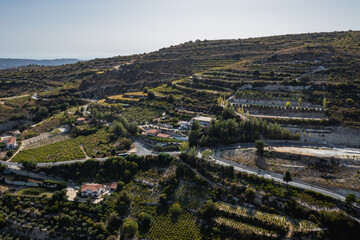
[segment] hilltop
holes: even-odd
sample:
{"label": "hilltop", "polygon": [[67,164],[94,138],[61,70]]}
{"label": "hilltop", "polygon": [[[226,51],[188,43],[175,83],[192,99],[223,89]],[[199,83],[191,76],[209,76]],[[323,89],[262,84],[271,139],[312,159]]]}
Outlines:
{"label": "hilltop", "polygon": [[[179,84],[185,87],[234,92],[245,86],[277,86],[282,85],[293,86],[294,92],[302,92],[307,101],[322,105],[323,98],[327,98],[328,112],[335,123],[358,127],[359,106],[360,62],[360,31],[355,31],[341,32],[300,34],[245,39],[192,41],[144,54],[98,59],[60,66],[31,66],[8,69],[0,71],[0,78],[2,85],[0,92],[0,97],[6,97],[41,92],[45,95],[54,97],[60,93],[71,93],[84,98],[93,98],[100,99],[105,97],[143,89],[145,87],[157,87],[169,81],[185,80]],[[273,88],[270,92],[276,92]]]}

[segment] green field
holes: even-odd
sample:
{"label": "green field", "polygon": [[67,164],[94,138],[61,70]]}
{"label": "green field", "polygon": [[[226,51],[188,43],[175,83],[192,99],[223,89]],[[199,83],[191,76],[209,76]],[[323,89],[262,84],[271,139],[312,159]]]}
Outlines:
{"label": "green field", "polygon": [[23,162],[27,161],[44,162],[51,162],[72,160],[79,159],[83,159],[86,157],[84,153],[81,148],[82,146],[89,157],[94,157],[106,155],[110,151],[110,147],[108,143],[110,134],[104,129],[99,129],[96,133],[86,136],[80,136],[52,144],[33,149],[31,149],[19,152],[13,159],[14,162]]}
{"label": "green field", "polygon": [[177,220],[173,221],[170,213],[158,215],[155,219],[154,223],[151,228],[149,234],[149,239],[163,239],[172,240],[170,239],[177,240],[181,239],[184,240],[192,240],[201,239],[200,226],[196,224],[195,218],[191,213],[183,212]]}

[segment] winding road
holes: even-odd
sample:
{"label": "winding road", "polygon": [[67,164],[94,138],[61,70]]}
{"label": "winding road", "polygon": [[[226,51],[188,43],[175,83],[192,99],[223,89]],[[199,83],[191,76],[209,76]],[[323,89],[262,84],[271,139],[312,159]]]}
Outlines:
{"label": "winding road", "polygon": [[[268,179],[272,179],[277,182],[284,183],[282,174],[276,174],[278,173],[269,172],[254,168],[246,166],[242,164],[229,160],[222,158],[219,156],[215,156],[214,158],[216,163],[227,166],[231,165],[232,166],[233,166],[235,170],[248,173],[250,174],[254,174]],[[296,179],[293,179],[293,181],[289,182],[288,185],[296,187],[303,189],[310,190],[321,193],[342,201],[345,201],[345,196],[342,195],[333,191],[316,185],[307,183]]]}
{"label": "winding road", "polygon": [[[213,149],[214,155],[214,161],[219,164],[227,166],[232,165],[236,171],[246,172],[250,174],[254,174],[268,179],[272,179],[277,182],[284,183],[282,175],[277,173],[269,172],[255,168],[243,165],[243,164],[229,160],[220,157],[220,151],[225,149],[225,145],[222,149],[221,147]],[[312,184],[296,179],[292,179],[294,180],[288,183],[291,186],[297,187],[303,189],[310,190],[321,193],[342,201],[345,201],[345,194],[338,193],[329,189]],[[148,155],[154,154],[147,146],[142,143],[138,141],[134,141],[134,145],[136,146],[136,154],[143,156]],[[77,162],[84,162],[88,159],[81,159],[79,160],[74,160],[57,162],[43,163],[38,163],[37,166],[41,167],[54,166],[64,164],[69,164]],[[23,167],[19,163],[0,161],[1,164],[5,165],[10,168],[16,169],[20,169]],[[109,158],[107,157],[103,158],[93,158],[99,161],[104,161]],[[227,148],[234,148],[234,146],[227,146]],[[172,154],[179,154],[179,152],[173,152]]]}

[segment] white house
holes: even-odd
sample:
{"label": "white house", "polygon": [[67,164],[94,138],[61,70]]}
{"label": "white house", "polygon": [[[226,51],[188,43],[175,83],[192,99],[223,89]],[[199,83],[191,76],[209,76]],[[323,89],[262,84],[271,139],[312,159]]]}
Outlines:
{"label": "white house", "polygon": [[16,137],[6,137],[2,138],[0,142],[3,142],[8,150],[10,149],[14,149],[18,146],[17,142]]}
{"label": "white house", "polygon": [[191,125],[195,120],[199,121],[199,123],[203,126],[209,126],[211,122],[212,118],[210,117],[200,116],[199,116],[192,118],[190,121]]}
{"label": "white house", "polygon": [[191,126],[190,122],[186,121],[180,121],[177,123],[180,124],[180,125],[179,129],[182,130],[189,130]]}
{"label": "white house", "polygon": [[89,184],[84,184],[81,188],[81,197],[94,197],[94,198],[99,196],[100,195],[103,188],[101,184],[97,184],[87,183]]}

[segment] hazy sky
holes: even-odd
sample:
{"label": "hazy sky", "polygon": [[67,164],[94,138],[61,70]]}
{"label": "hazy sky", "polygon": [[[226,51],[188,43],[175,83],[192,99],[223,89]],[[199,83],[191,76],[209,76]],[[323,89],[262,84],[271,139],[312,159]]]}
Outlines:
{"label": "hazy sky", "polygon": [[57,58],[72,57],[84,59],[148,52],[191,40],[241,38],[296,33],[331,31],[360,30],[360,0],[202,0],[50,0],[0,0],[0,57],[21,58]]}

